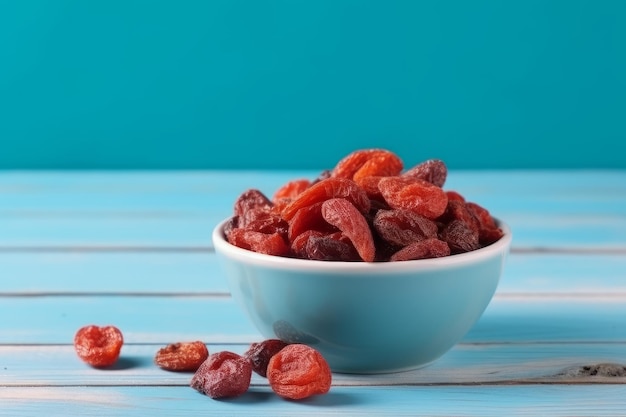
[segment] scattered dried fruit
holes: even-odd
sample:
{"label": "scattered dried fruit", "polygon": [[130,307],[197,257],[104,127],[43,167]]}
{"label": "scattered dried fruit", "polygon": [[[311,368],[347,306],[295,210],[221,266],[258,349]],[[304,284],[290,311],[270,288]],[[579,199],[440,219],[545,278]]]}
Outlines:
{"label": "scattered dried fruit", "polygon": [[74,347],[79,358],[88,364],[95,367],[106,367],[114,364],[118,360],[123,343],[123,336],[121,331],[115,326],[105,326],[101,327],[94,325],[88,325],[79,329],[75,335],[74,340]]}
{"label": "scattered dried fruit", "polygon": [[327,393],[331,387],[332,377],[330,367],[322,355],[316,350],[304,344],[290,344],[282,349],[271,358],[267,369],[267,377],[273,391],[283,398],[295,400],[303,399],[314,395]]}
{"label": "scattered dried fruit", "polygon": [[279,339],[267,339],[257,343],[252,343],[243,356],[250,361],[253,371],[261,376],[266,377],[268,364],[271,358],[289,344]]}
{"label": "scattered dried fruit", "polygon": [[252,370],[252,366],[248,360],[242,356],[232,352],[226,351],[221,351],[210,355],[199,367],[192,378],[190,386],[196,390],[214,399],[240,396],[247,391],[250,385]]}
{"label": "scattered dried fruit", "polygon": [[192,342],[182,342],[170,344],[165,347],[158,350],[155,356],[154,362],[163,369],[171,371],[196,371],[200,366],[208,357],[209,353],[205,344],[200,341],[194,341]]}

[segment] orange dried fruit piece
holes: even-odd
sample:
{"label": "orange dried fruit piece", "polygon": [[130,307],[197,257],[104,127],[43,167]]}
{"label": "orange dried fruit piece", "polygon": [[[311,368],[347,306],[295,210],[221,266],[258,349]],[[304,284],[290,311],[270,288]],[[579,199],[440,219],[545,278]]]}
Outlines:
{"label": "orange dried fruit piece", "polygon": [[314,204],[300,208],[289,222],[288,231],[288,238],[292,243],[299,235],[308,230],[314,230],[326,233],[337,230],[325,220],[322,215],[321,209],[323,202],[319,202]]}
{"label": "orange dried fruit piece", "polygon": [[273,391],[280,396],[287,399],[298,400],[321,394],[325,394],[331,389],[332,375],[330,367],[321,353],[313,348],[303,344],[290,344],[282,349],[271,358],[267,368],[267,377]]}
{"label": "orange dried fruit piece", "polygon": [[75,335],[74,340],[74,347],[77,354],[81,360],[90,365],[96,367],[107,367],[112,365],[118,361],[123,343],[123,336],[121,331],[115,326],[104,326],[88,325],[79,329]]}
{"label": "orange dried fruit piece", "polygon": [[[335,166],[331,172],[331,176],[339,178],[355,179],[355,175],[363,168],[365,167],[364,171],[356,176],[361,178],[374,175],[378,176],[397,175],[401,172],[403,166],[402,162],[398,156],[389,150],[376,148],[370,149],[362,149],[354,151],[342,158]],[[367,163],[371,160],[376,160],[375,162]]]}
{"label": "orange dried fruit piece", "polygon": [[286,243],[281,234],[277,233],[268,234],[239,228],[231,230],[227,237],[228,242],[241,248],[251,250],[255,252],[271,255],[282,256],[286,256],[289,252],[289,247]]}
{"label": "orange dried fruit piece", "polygon": [[165,370],[182,372],[189,371],[196,371],[200,366],[208,357],[209,353],[205,344],[201,341],[194,341],[190,342],[179,342],[170,344],[158,350],[155,356],[154,361],[156,365]]}
{"label": "orange dried fruit piece", "polygon": [[304,191],[282,210],[282,217],[288,221],[294,217],[297,211],[304,207],[333,198],[344,198],[350,201],[363,213],[367,213],[372,205],[365,191],[357,185],[354,181],[343,178],[335,178],[331,177],[320,181],[312,185]]}
{"label": "orange dried fruit piece", "polygon": [[375,258],[375,247],[372,233],[367,221],[361,212],[349,201],[343,198],[333,198],[325,201],[322,205],[322,215],[326,221],[339,229],[352,242],[362,260],[368,262],[373,262]]}
{"label": "orange dried fruit piece", "polygon": [[441,188],[426,181],[408,177],[396,177],[385,177],[381,179],[378,185],[381,193],[389,206],[396,209],[404,209],[412,211],[425,217],[434,220],[444,213],[448,202],[448,198],[445,192]]}
{"label": "orange dried fruit piece", "polygon": [[286,183],[277,190],[273,196],[272,199],[273,202],[277,202],[285,198],[292,199],[296,197],[310,186],[311,182],[307,179],[296,179],[298,180],[293,180]]}

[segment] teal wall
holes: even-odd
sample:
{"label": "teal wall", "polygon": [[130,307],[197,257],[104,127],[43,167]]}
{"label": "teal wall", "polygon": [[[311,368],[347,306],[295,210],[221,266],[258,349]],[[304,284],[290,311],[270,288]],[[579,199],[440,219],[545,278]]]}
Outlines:
{"label": "teal wall", "polygon": [[398,152],[408,165],[434,156],[445,160],[451,168],[548,168],[577,167],[626,168],[626,0],[531,0],[305,0],[0,0],[0,169],[57,168],[324,168],[355,148],[384,147]]}

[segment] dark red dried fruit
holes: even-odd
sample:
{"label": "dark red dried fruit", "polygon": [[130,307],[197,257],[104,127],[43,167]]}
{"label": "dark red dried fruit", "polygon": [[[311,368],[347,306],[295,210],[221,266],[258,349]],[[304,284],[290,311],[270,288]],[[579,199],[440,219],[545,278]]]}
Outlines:
{"label": "dark red dried fruit", "polygon": [[171,371],[196,371],[207,358],[209,354],[206,345],[200,341],[194,341],[192,342],[181,342],[170,344],[158,350],[155,356],[154,362],[163,369]]}
{"label": "dark red dried fruit", "polygon": [[376,214],[373,221],[373,225],[379,236],[392,245],[403,246],[429,238],[437,237],[438,228],[435,222],[410,210],[397,209],[395,210],[379,210]]}
{"label": "dark red dried fruit", "polygon": [[206,361],[198,368],[191,380],[190,386],[200,392],[214,399],[220,398],[235,397],[244,393],[249,389],[252,372],[252,366],[248,360],[242,356],[232,352],[226,351],[221,351],[210,355]]}
{"label": "dark red dried fruit", "polygon": [[273,391],[283,398],[297,400],[306,398],[315,395],[327,393],[330,389],[332,381],[332,374],[329,365],[321,354],[316,350],[304,344],[292,344],[285,347],[271,358],[267,370],[268,380]]}
{"label": "dark red dried fruit", "polygon": [[244,229],[268,234],[272,234],[276,233],[280,234],[284,237],[286,237],[289,226],[286,220],[285,220],[279,215],[274,213],[268,209],[257,207],[249,210],[240,216],[239,227]]}
{"label": "dark red dried fruit", "polygon": [[323,236],[324,233],[314,230],[308,230],[301,233],[292,241],[290,246],[292,254],[296,257],[306,259],[308,258],[307,253],[307,245],[308,241],[311,236]]}
{"label": "dark red dried fruit", "polygon": [[322,236],[310,236],[307,241],[305,249],[307,258],[313,260],[336,261],[358,261],[362,259],[353,245],[350,241],[346,242],[334,237],[331,235],[326,235]]}
{"label": "dark red dried fruit", "polygon": [[350,240],[356,249],[361,259],[367,262],[373,262],[375,258],[375,246],[371,230],[367,221],[361,212],[348,200],[341,198],[334,198],[325,201],[322,205],[322,215],[326,221],[341,230]]}
{"label": "dark red dried fruit", "polygon": [[261,376],[266,377],[267,373],[267,369],[270,359],[281,350],[289,344],[279,339],[268,339],[257,343],[252,343],[243,356],[250,361],[253,371]]}
{"label": "dark red dried fruit", "polygon": [[249,189],[240,195],[236,201],[234,207],[234,214],[240,216],[249,210],[255,208],[261,208],[270,209],[273,203],[260,191],[256,189]]}
{"label": "dark red dried fruit", "polygon": [[79,329],[75,335],[74,340],[74,347],[77,354],[81,360],[90,365],[96,367],[107,367],[112,365],[118,361],[123,343],[123,336],[121,331],[115,326],[105,326],[101,327],[94,325],[88,325]]}
{"label": "dark red dried fruit", "polygon": [[480,248],[478,231],[468,226],[464,221],[458,220],[454,220],[445,225],[439,234],[440,239],[448,243],[452,253],[460,253],[472,251]]}
{"label": "dark red dried fruit", "polygon": [[402,174],[404,176],[423,180],[442,188],[447,178],[447,168],[444,162],[438,159],[429,159],[413,167]]}
{"label": "dark red dried fruit", "polygon": [[400,261],[424,259],[442,257],[450,255],[450,249],[447,243],[435,238],[427,239],[409,244],[392,255],[390,259],[392,261]]}

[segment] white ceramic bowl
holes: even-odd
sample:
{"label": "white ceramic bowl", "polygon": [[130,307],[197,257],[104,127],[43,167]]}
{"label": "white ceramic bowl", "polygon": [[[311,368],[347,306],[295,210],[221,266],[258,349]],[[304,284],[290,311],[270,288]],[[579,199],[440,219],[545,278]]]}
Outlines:
{"label": "white ceramic bowl", "polygon": [[424,366],[437,359],[460,341],[480,317],[492,298],[499,282],[512,237],[510,229],[503,222],[497,222],[505,234],[499,241],[475,251],[441,258],[384,263],[313,261],[260,254],[231,245],[224,238],[222,221],[213,231],[214,247],[227,278],[232,295],[241,306],[264,337],[308,344],[321,352],[335,372],[372,373],[400,371]]}

